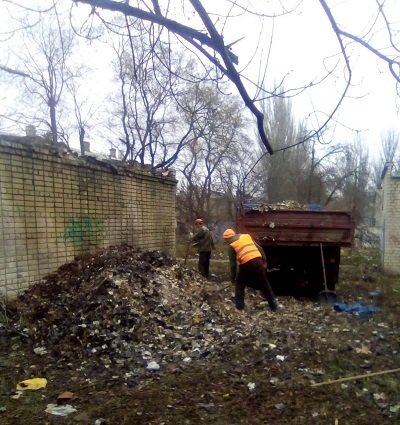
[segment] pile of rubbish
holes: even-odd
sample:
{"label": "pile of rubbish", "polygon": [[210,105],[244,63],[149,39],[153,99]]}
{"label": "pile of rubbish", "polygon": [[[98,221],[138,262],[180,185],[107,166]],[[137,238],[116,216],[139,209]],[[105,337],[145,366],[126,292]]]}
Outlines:
{"label": "pile of rubbish", "polygon": [[[359,379],[370,370],[384,373],[397,371],[398,338],[395,332],[398,304],[393,304],[391,316],[384,316],[357,297],[357,303],[346,302],[329,308],[306,299],[285,297],[283,312],[272,313],[260,293],[248,288],[245,295],[246,309],[238,311],[231,299],[234,289],[231,283],[206,280],[196,272],[158,251],[141,251],[125,245],[106,248],[96,253],[81,256],[39,281],[18,298],[14,307],[0,329],[0,338],[12,336],[1,346],[6,354],[0,360],[0,366],[7,365],[10,388],[18,384],[12,400],[22,397],[25,390],[44,389],[48,381],[52,386],[51,391],[59,391],[56,403],[47,403],[46,414],[65,416],[76,412],[76,407],[65,403],[72,401],[77,393],[86,400],[98,394],[101,401],[112,393],[102,389],[118,386],[141,389],[150,384],[151,392],[158,387],[160,397],[175,391],[172,381],[180,376],[184,383],[190,376],[190,385],[203,378],[207,385],[215,383],[219,391],[210,391],[216,398],[198,398],[207,403],[219,403],[224,393],[243,401],[243,390],[254,394],[254,400],[259,401],[258,394],[276,394],[270,403],[281,412],[286,411],[282,395],[292,391],[295,398],[307,387],[332,384],[344,377],[346,381],[334,395],[341,393],[346,401],[356,397],[369,404],[372,396],[386,416],[399,417],[398,391],[384,394],[373,380],[352,386],[348,378]],[[369,290],[366,295],[383,303],[382,292]],[[359,295],[360,287],[349,281],[347,290]],[[226,382],[234,391],[225,392]],[[212,382],[214,376],[225,377],[218,381]],[[184,390],[185,397],[192,390],[188,388]],[[230,405],[241,401],[232,398]],[[14,330],[21,335],[16,336],[9,330]],[[104,423],[99,419],[93,423]]]}
{"label": "pile of rubbish", "polygon": [[288,201],[283,201],[275,203],[270,203],[250,204],[246,204],[244,207],[245,210],[249,210],[263,212],[279,210],[306,210],[310,209],[310,205],[305,205],[293,200],[286,200]]}
{"label": "pile of rubbish", "polygon": [[[172,366],[187,364],[198,359],[222,357],[227,348],[242,338],[255,335],[262,330],[238,313],[230,299],[232,287],[216,283],[205,281],[201,276],[158,251],[140,251],[128,246],[109,247],[93,255],[84,255],[63,266],[34,285],[17,299],[17,308],[25,326],[21,331],[28,333],[35,354],[57,358],[63,365],[78,362],[82,370],[103,367],[117,374],[119,370],[157,370],[167,365]],[[265,306],[265,315],[269,314]]]}

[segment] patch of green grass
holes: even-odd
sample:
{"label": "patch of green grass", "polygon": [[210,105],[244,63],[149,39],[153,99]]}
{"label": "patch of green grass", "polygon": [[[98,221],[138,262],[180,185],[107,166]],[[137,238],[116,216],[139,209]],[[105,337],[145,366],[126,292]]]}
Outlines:
{"label": "patch of green grass", "polygon": [[[5,397],[2,402],[0,400],[0,404],[7,408],[0,421],[2,424],[23,423],[30,423],[25,420],[19,422],[15,422],[16,418],[31,418],[32,423],[40,423],[34,419],[42,416],[47,404],[46,397],[42,392],[24,391],[20,398],[16,400],[10,398],[6,401]],[[9,418],[9,414],[13,416]]]}
{"label": "patch of green grass", "polygon": [[[176,245],[176,258],[185,258],[186,254],[188,254],[188,259],[196,256],[197,252],[196,248],[192,246],[191,242],[186,240],[177,240]],[[227,259],[227,248],[225,244],[221,243],[217,243],[212,253],[212,258],[219,259]]]}
{"label": "patch of green grass", "polygon": [[[54,366],[42,365],[40,370],[50,370],[52,377],[45,391],[27,392],[18,400],[10,400],[5,389],[0,405],[7,409],[0,417],[0,424],[13,424],[78,423],[91,423],[103,416],[109,424],[130,425],[141,424],[156,425],[196,425],[201,423],[247,425],[271,424],[284,425],[308,425],[333,424],[336,418],[340,424],[363,425],[372,423],[382,425],[399,423],[399,415],[387,416],[389,407],[397,406],[400,389],[399,373],[374,376],[318,387],[311,387],[311,381],[322,382],[332,379],[349,378],[364,374],[396,368],[399,340],[397,330],[400,324],[400,278],[381,274],[377,253],[370,251],[363,254],[350,250],[344,254],[338,291],[347,300],[360,300],[375,303],[380,300],[368,298],[368,291],[383,287],[382,313],[363,319],[326,310],[324,314],[309,306],[311,301],[283,299],[285,310],[267,323],[267,332],[262,334],[266,341],[276,343],[276,350],[263,350],[258,336],[226,343],[222,357],[200,360],[184,368],[165,369],[134,388],[119,384],[109,385],[93,369],[93,378],[99,384],[89,390],[83,377],[78,375],[54,358]],[[33,357],[25,343],[17,350],[12,350],[13,340],[0,345],[0,362],[3,366],[0,387],[14,390],[19,369],[12,364],[36,364],[41,358]],[[55,401],[60,389],[73,386],[79,398],[73,403],[79,412],[67,418],[55,418],[44,412],[47,403]],[[213,254],[210,271],[220,276],[228,276],[229,266],[223,244]],[[383,409],[373,400],[373,394],[385,394],[388,408]],[[197,269],[197,255],[193,250],[186,267]],[[240,325],[236,328],[227,318],[230,332],[244,332]],[[285,361],[279,362],[274,358],[277,353],[286,355]],[[253,320],[257,322],[261,308],[251,313]],[[364,346],[372,352],[368,354],[355,351]],[[308,312],[310,321],[300,319]],[[255,388],[251,391],[247,385],[255,382]],[[365,359],[372,364],[365,370]],[[233,317],[244,314],[231,311]],[[277,378],[275,385],[270,382],[272,378]],[[296,325],[303,321],[303,326]]]}

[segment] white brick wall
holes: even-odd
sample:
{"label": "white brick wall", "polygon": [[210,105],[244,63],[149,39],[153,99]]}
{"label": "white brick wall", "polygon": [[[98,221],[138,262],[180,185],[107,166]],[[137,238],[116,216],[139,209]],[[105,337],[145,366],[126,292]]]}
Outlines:
{"label": "white brick wall", "polygon": [[384,174],[382,188],[382,250],[383,268],[386,273],[393,274],[400,274],[400,174],[397,173],[389,166]]}
{"label": "white brick wall", "polygon": [[175,255],[175,213],[176,181],[172,172],[170,176],[161,176],[148,170],[118,162],[113,163],[91,162],[63,155],[41,141],[0,136],[0,296],[12,298],[35,281],[82,253],[119,243],[125,243],[146,249],[160,249],[171,255]]}

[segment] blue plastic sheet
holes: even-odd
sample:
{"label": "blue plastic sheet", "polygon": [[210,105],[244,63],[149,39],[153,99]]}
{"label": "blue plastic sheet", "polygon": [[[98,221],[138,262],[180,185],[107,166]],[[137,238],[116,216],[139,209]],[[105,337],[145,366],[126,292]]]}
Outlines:
{"label": "blue plastic sheet", "polygon": [[365,317],[376,313],[382,310],[374,305],[362,303],[356,302],[358,303],[334,303],[334,310],[339,312],[343,312],[353,314],[359,317]]}

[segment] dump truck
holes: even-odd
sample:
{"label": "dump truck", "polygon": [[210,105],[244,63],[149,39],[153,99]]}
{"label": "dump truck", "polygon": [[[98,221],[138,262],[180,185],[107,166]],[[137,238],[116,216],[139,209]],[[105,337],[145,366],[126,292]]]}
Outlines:
{"label": "dump truck", "polygon": [[268,267],[268,275],[272,285],[277,292],[297,293],[311,295],[317,295],[323,288],[334,292],[339,278],[339,270],[341,255],[341,248],[354,246],[355,222],[355,211],[333,211],[323,210],[316,206],[304,206],[283,203],[279,204],[244,204],[238,211],[237,226],[239,233],[249,233],[263,249],[266,255]]}

